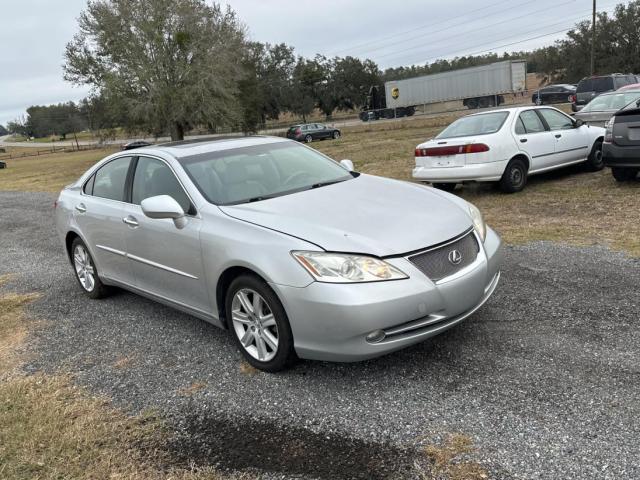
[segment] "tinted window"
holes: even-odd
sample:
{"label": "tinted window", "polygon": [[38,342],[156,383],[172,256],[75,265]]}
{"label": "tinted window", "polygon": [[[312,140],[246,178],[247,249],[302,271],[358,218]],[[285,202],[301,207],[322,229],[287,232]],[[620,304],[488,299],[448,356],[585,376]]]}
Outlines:
{"label": "tinted window", "polygon": [[121,201],[124,201],[124,194],[126,178],[131,160],[131,157],[123,157],[110,161],[96,172],[95,177],[92,194],[98,197]]}
{"label": "tinted window", "polygon": [[353,179],[353,176],[338,164],[316,151],[292,142],[280,142],[269,144],[238,148],[208,153],[180,159],[186,171],[202,193],[211,202],[217,204],[234,204],[260,200],[318,187],[325,183],[334,183]]}
{"label": "tinted window", "polygon": [[615,89],[614,88],[614,83],[612,77],[600,77],[592,79],[593,83],[593,88],[592,86],[593,91],[597,92],[601,92]]}
{"label": "tinted window", "polygon": [[494,112],[490,113],[473,115],[461,118],[455,121],[439,134],[436,138],[448,138],[477,135],[481,135],[495,133],[501,128],[509,114],[510,113],[502,111],[503,112]]}
{"label": "tinted window", "polygon": [[525,129],[526,133],[536,133],[545,131],[545,128],[542,122],[534,110],[528,110],[521,113],[519,117]]}
{"label": "tinted window", "polygon": [[593,89],[593,84],[592,79],[585,79],[580,81],[577,88],[577,92],[585,92],[592,91]]}
{"label": "tinted window", "polygon": [[570,118],[563,114],[555,110],[547,109],[541,109],[539,111],[549,126],[551,130],[556,130],[569,129],[574,128],[574,123]]}
{"label": "tinted window", "polygon": [[146,157],[139,157],[133,180],[132,195],[132,203],[136,204],[140,204],[142,200],[151,197],[161,195],[169,195],[177,201],[185,212],[193,214],[190,201],[179,182],[170,168],[163,162],[159,160]]}

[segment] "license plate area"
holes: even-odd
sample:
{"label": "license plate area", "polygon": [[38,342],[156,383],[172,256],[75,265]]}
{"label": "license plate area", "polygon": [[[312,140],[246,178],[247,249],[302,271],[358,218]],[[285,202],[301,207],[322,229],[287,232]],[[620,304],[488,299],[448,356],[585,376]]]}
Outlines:
{"label": "license plate area", "polygon": [[454,156],[442,156],[432,157],[431,162],[433,168],[447,168],[464,166],[464,155],[456,155]]}

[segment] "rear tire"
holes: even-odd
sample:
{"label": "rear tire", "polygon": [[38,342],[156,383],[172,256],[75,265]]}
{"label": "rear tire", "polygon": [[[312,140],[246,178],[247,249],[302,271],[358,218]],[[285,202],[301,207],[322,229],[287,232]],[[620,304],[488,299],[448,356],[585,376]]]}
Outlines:
{"label": "rear tire", "polygon": [[635,168],[612,167],[612,174],[614,178],[617,182],[623,182],[630,181],[635,179],[638,173],[639,169]]}
{"label": "rear tire", "polygon": [[593,172],[602,170],[604,168],[604,164],[602,151],[603,141],[596,141],[593,146],[586,163],[588,170]]}
{"label": "rear tire", "polygon": [[311,143],[313,141],[313,137],[310,135],[306,135],[304,139],[306,143]]}
{"label": "rear tire", "polygon": [[454,191],[457,185],[457,183],[433,183],[433,187],[450,193]]}
{"label": "rear tire", "polygon": [[100,299],[106,297],[111,293],[109,287],[103,284],[98,274],[97,268],[87,247],[78,236],[72,243],[70,255],[76,279],[85,294],[93,299]]}
{"label": "rear tire", "polygon": [[296,362],[297,358],[293,345],[293,338],[289,322],[284,307],[273,290],[261,279],[253,275],[245,274],[238,277],[232,281],[226,293],[225,306],[225,314],[231,335],[236,345],[248,363],[256,368],[270,373],[280,371],[288,368]]}
{"label": "rear tire", "polygon": [[525,163],[522,159],[516,158],[510,161],[505,170],[499,184],[501,190],[506,193],[513,193],[521,191],[525,187],[527,179],[527,168]]}
{"label": "rear tire", "polygon": [[335,140],[339,139],[341,135],[339,131],[338,132],[337,130],[333,132],[333,139]]}

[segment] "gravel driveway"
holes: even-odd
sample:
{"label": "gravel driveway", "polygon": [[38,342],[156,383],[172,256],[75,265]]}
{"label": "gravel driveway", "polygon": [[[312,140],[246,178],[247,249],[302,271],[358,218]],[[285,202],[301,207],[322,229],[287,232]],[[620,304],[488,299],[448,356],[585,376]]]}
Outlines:
{"label": "gravel driveway", "polygon": [[176,430],[171,446],[183,461],[229,469],[257,469],[270,478],[411,478],[422,445],[432,443],[452,432],[470,436],[477,450],[471,455],[490,472],[491,478],[564,479],[640,479],[640,262],[602,248],[576,248],[549,243],[507,248],[501,285],[486,306],[459,327],[412,348],[376,360],[355,364],[303,363],[285,374],[269,375],[245,369],[227,333],[198,320],[123,291],[104,301],[92,301],[83,296],[63,255],[52,226],[52,196],[38,193],[0,193],[0,225],[2,252],[0,272],[18,274],[12,286],[22,291],[40,291],[44,296],[30,308],[35,317],[50,320],[37,335],[34,357],[27,369],[52,371],[60,368],[74,372],[79,382],[131,411],[154,407],[167,416]]}

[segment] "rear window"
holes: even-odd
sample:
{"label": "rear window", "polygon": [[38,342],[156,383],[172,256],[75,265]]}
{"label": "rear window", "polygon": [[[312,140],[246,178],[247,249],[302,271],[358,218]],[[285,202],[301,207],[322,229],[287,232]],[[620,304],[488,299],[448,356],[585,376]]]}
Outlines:
{"label": "rear window", "polygon": [[612,77],[602,77],[598,78],[593,78],[593,91],[597,92],[601,92],[615,89],[614,88],[614,83]]}
{"label": "rear window", "polygon": [[584,92],[593,91],[592,87],[593,83],[592,79],[585,79],[580,81],[577,88],[577,92],[579,93]]}
{"label": "rear window", "polygon": [[436,136],[437,139],[448,138],[470,136],[491,134],[497,132],[503,125],[509,114],[508,112],[502,111],[464,117],[457,120]]}
{"label": "rear window", "polygon": [[610,110],[617,110],[632,102],[640,97],[640,92],[628,92],[624,93],[620,92],[621,93],[604,94],[595,98],[582,109],[583,112],[603,111]]}

